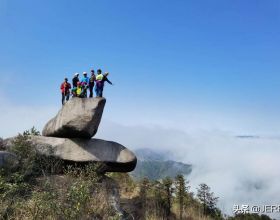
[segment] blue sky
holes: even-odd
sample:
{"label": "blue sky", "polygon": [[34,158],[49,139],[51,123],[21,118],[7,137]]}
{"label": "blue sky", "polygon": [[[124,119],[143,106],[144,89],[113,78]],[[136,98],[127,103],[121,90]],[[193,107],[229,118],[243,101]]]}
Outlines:
{"label": "blue sky", "polygon": [[280,40],[280,2],[276,0],[267,1],[253,0],[228,0],[150,1],[146,0],[136,1],[123,0],[119,1],[65,0],[58,1],[0,0],[0,80],[2,99],[14,106],[26,105],[30,107],[45,106],[60,107],[59,85],[65,76],[71,79],[75,72],[89,71],[91,67],[100,68],[111,73],[109,78],[115,83],[114,87],[107,84],[105,94],[108,101],[105,115],[108,119],[124,123],[152,123],[182,128],[219,129],[237,133],[278,134],[280,103],[280,67],[279,62]]}

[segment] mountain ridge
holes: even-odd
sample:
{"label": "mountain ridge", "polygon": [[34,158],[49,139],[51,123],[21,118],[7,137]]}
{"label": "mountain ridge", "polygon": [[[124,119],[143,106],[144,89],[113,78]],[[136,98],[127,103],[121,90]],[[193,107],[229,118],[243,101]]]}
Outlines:
{"label": "mountain ridge", "polygon": [[152,180],[156,180],[164,178],[168,176],[172,178],[176,177],[178,174],[187,175],[191,174],[192,168],[192,164],[186,164],[182,162],[175,161],[171,159],[170,152],[166,151],[156,151],[149,148],[141,148],[134,151],[138,159],[137,165],[135,169],[131,174],[135,179],[140,179],[146,177]]}

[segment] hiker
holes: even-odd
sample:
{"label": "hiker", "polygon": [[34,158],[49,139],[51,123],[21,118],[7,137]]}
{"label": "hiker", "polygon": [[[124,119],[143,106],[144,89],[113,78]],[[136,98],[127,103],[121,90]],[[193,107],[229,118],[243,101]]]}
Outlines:
{"label": "hiker", "polygon": [[72,97],[77,97],[77,87],[73,87],[71,91]]}
{"label": "hiker", "polygon": [[94,83],[96,79],[95,73],[93,69],[91,71],[91,76],[89,80],[89,84],[90,96],[88,97],[92,98],[93,97],[93,93]]}
{"label": "hiker", "polygon": [[97,70],[96,83],[96,88],[95,86],[96,96],[98,97],[102,97],[103,95],[103,93],[104,83],[107,82],[112,85],[114,84],[110,81],[109,81],[107,77],[110,74],[107,72],[106,71],[103,75],[101,69],[99,69]]}
{"label": "hiker", "polygon": [[72,84],[74,88],[77,87],[77,82],[79,82],[79,73],[75,73],[73,79],[72,80]]}
{"label": "hiker", "polygon": [[68,83],[68,79],[66,78],[65,78],[63,83],[62,83],[60,87],[62,95],[62,105],[64,105],[65,101],[65,97],[67,102],[69,100],[71,85],[72,84]]}
{"label": "hiker", "polygon": [[82,88],[82,92],[80,96],[82,98],[87,98],[87,91],[88,87],[85,83],[81,83]]}
{"label": "hiker", "polygon": [[80,82],[77,83],[76,92],[76,97],[84,98],[83,97],[83,92],[82,83]]}
{"label": "hiker", "polygon": [[72,81],[73,89],[72,87],[71,93],[73,97],[77,97],[76,90],[77,92],[77,84],[79,81],[79,73],[75,73],[73,78]]}
{"label": "hiker", "polygon": [[85,93],[85,99],[87,96],[87,89],[89,86],[89,77],[88,77],[86,72],[83,72],[83,78],[81,80],[82,85],[84,90],[83,90]]}

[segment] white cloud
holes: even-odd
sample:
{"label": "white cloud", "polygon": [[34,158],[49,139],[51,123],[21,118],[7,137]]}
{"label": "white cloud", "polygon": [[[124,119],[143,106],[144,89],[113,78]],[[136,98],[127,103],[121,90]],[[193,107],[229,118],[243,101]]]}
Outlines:
{"label": "white cloud", "polygon": [[191,133],[187,133],[179,130],[163,128],[158,126],[125,126],[115,123],[109,121],[103,120],[99,129],[98,136],[106,139],[115,140],[133,149],[145,147],[157,150],[172,151],[174,160],[179,160],[193,165],[193,171],[189,177],[192,188],[196,193],[196,188],[200,183],[204,182],[208,184],[220,199],[219,205],[222,211],[232,215],[232,209],[234,204],[263,205],[279,205],[280,187],[280,174],[278,170],[280,163],[279,157],[280,153],[280,140],[275,138],[237,138],[226,132],[218,131],[209,132],[199,131]]}
{"label": "white cloud", "polygon": [[57,107],[47,106],[32,106],[20,105],[14,104],[0,97],[1,106],[0,123],[1,121],[0,132],[0,137],[5,138],[13,136],[19,133],[29,129],[34,126],[39,130],[41,130],[46,122],[55,115],[57,111]]}

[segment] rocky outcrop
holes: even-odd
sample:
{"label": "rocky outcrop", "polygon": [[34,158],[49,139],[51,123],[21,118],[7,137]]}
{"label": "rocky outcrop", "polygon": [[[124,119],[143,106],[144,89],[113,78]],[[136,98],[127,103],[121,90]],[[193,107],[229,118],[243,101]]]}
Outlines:
{"label": "rocky outcrop", "polygon": [[[107,141],[99,139],[82,139],[74,138],[76,139],[60,138],[53,137],[35,136],[30,136],[29,142],[35,147],[37,153],[47,156],[53,156],[58,159],[65,161],[69,163],[79,163],[83,164],[88,163],[102,163],[102,172],[129,172],[135,169],[137,160],[134,154],[129,150],[120,144],[111,141]],[[5,142],[6,149],[11,149],[13,145],[13,138],[9,138]]]}
{"label": "rocky outcrop", "polygon": [[86,162],[101,162],[105,164],[104,172],[130,172],[135,168],[137,160],[134,154],[129,150],[120,144],[111,141],[107,141],[99,139],[78,139],[58,138],[52,137],[34,136],[30,139],[34,145],[39,152],[46,155],[52,155],[58,158],[66,161],[79,162],[81,163]]}
{"label": "rocky outcrop", "polygon": [[89,138],[93,137],[96,133],[101,120],[102,115],[103,111],[106,101],[106,99],[102,98],[86,99],[82,98],[73,98],[66,102],[65,104],[55,117],[48,122],[45,126],[42,132],[44,136],[54,137],[75,138]]}
{"label": "rocky outcrop", "polygon": [[18,163],[18,160],[15,154],[5,151],[0,151],[0,168],[6,168],[6,167],[10,169],[16,167]]}

